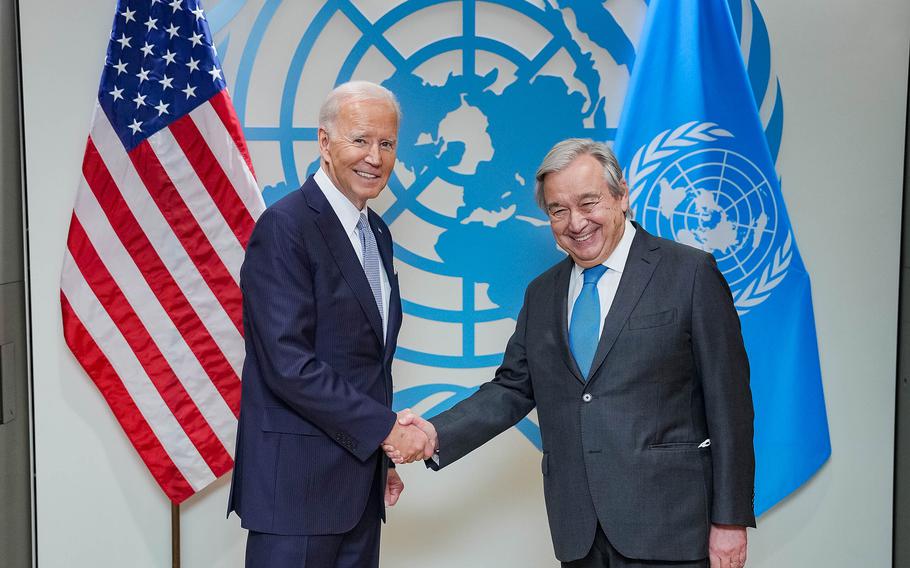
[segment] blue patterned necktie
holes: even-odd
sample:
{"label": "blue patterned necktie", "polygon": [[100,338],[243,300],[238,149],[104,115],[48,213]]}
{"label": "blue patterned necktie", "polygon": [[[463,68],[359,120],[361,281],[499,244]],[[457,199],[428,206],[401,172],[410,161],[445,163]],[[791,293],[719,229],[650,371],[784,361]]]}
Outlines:
{"label": "blue patterned necktie", "polygon": [[361,213],[357,226],[360,241],[363,255],[363,267],[374,297],[381,319],[383,319],[383,304],[380,280],[381,261],[375,237],[370,227],[365,214]]}
{"label": "blue patterned necktie", "polygon": [[583,270],[583,284],[582,289],[574,305],[569,330],[569,344],[571,352],[584,378],[587,379],[599,340],[601,316],[600,311],[600,302],[597,283],[607,269],[603,264]]}

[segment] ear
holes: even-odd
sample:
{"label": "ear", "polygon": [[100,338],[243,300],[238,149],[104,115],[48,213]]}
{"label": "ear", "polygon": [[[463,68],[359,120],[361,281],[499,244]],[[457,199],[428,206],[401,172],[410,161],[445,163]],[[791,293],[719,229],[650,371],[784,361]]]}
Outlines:
{"label": "ear", "polygon": [[327,162],[329,161],[329,155],[328,151],[329,145],[329,136],[327,132],[323,127],[319,127],[317,137],[318,135],[318,142],[319,150],[323,160]]}
{"label": "ear", "polygon": [[629,189],[627,184],[624,179],[621,183],[621,187],[623,195],[621,199],[621,206],[623,213],[627,212],[629,208]]}

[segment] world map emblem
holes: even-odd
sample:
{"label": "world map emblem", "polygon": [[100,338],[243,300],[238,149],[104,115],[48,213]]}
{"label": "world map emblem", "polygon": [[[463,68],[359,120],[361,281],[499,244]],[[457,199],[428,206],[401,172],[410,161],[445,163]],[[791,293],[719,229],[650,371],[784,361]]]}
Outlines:
{"label": "world map emblem", "polygon": [[658,134],[651,142],[637,151],[628,169],[632,207],[636,217],[645,228],[661,236],[712,253],[731,288],[737,310],[742,315],[766,300],[786,275],[792,256],[792,235],[789,228],[778,228],[782,208],[762,170],[748,157],[725,146],[723,142],[734,138],[734,134],[713,123],[692,121]]}
{"label": "world map emblem", "polygon": [[[395,264],[401,284],[404,320],[396,354],[395,408],[416,407],[427,416],[446,409],[473,392],[500,362],[530,280],[565,256],[555,245],[546,218],[534,202],[534,172],[551,145],[568,137],[591,138],[609,143],[615,140],[641,28],[648,6],[644,0],[604,3],[585,0],[330,0],[315,2],[280,0],[221,0],[208,16],[267,205],[299,187],[318,166],[317,119],[319,102],[334,86],[354,78],[384,84],[398,95],[403,110],[398,160],[387,189],[369,205],[389,223],[395,242]],[[737,245],[725,247],[747,274],[735,290],[740,314],[767,298],[788,264],[787,248],[776,243],[769,254],[740,259],[748,241],[737,224]],[[658,234],[673,238],[683,226],[702,247],[716,245],[720,236],[703,199],[696,206],[688,193],[670,217],[677,227],[661,227]],[[752,34],[750,54],[758,77],[771,53],[766,34]],[[735,22],[762,21],[756,6],[741,12],[741,2],[729,2]],[[539,428],[527,417],[516,426],[539,450],[541,446]],[[672,164],[648,154],[646,182]],[[756,97],[775,99],[774,83],[756,81]],[[751,197],[746,202],[774,219],[773,211]],[[752,219],[753,212],[737,212],[734,223]],[[659,184],[643,193],[659,201]]]}
{"label": "world map emblem", "polygon": [[[279,108],[278,123],[259,127],[246,118],[245,132],[250,140],[275,142],[285,180],[263,188],[267,205],[296,188],[317,166],[315,105],[335,85],[353,79],[368,79],[382,84],[397,94],[402,108],[397,164],[387,190],[371,205],[387,222],[395,239],[396,267],[401,278],[405,319],[395,358],[411,363],[438,368],[484,368],[498,365],[523,299],[523,291],[532,278],[565,256],[554,245],[547,220],[534,201],[534,174],[541,158],[555,142],[573,136],[612,141],[623,101],[610,93],[627,81],[634,52],[630,39],[601,4],[584,2],[536,3],[521,1],[413,0],[396,4],[327,1],[308,18],[291,18],[289,3],[265,2],[241,56],[236,90],[239,107],[255,95],[250,82],[258,66],[275,65],[258,54],[268,49],[269,28],[280,27],[285,18],[307,22],[285,70],[280,98],[271,104]],[[415,22],[432,23],[429,30],[415,31]]]}

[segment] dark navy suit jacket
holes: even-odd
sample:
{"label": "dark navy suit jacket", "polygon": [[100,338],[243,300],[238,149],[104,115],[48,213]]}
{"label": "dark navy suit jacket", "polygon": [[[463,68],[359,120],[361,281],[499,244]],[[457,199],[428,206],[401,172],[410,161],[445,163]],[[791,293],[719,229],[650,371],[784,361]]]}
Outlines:
{"label": "dark navy suit jacket", "polygon": [[352,530],[364,512],[373,483],[385,484],[388,462],[378,447],[391,430],[397,415],[391,411],[392,390],[391,365],[401,322],[401,301],[393,263],[392,239],[386,224],[373,212],[368,213],[391,289],[386,339],[384,341],[381,317],[363,269],[338,218],[312,176],[303,186],[267,209],[259,219],[249,241],[241,274],[246,352],[234,471],[228,509],[239,514],[244,528],[259,532],[290,535],[338,534]]}

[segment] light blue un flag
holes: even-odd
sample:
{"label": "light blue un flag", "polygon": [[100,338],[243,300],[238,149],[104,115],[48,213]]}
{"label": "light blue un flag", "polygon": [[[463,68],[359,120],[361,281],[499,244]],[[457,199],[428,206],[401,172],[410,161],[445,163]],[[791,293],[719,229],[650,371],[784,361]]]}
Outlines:
{"label": "light blue un flag", "polygon": [[730,285],[741,320],[751,367],[755,417],[756,484],[755,511],[761,515],[806,481],[830,456],[830,443],[820,373],[809,278],[798,251],[726,0],[651,0],[614,148],[627,173],[634,216],[647,231],[712,252]]}

